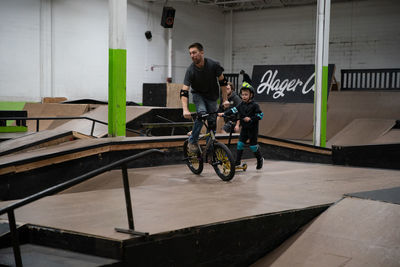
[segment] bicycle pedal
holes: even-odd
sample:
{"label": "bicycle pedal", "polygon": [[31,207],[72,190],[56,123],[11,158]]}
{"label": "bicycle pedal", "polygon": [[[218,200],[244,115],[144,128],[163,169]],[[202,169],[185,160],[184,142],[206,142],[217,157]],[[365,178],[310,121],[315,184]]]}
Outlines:
{"label": "bicycle pedal", "polygon": [[208,163],[212,165],[212,166],[216,166],[221,164],[221,162],[219,161],[213,161],[215,162],[211,161]]}

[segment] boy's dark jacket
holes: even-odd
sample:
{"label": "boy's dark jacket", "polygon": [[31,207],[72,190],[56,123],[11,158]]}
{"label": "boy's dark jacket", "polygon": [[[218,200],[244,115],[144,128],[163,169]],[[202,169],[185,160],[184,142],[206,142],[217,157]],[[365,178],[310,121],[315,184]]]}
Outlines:
{"label": "boy's dark jacket", "polygon": [[[239,105],[226,111],[224,116],[229,116],[233,114],[238,114],[240,119],[240,125],[244,128],[258,127],[258,121],[262,119],[263,115],[263,114],[258,104],[252,100],[250,100],[250,101],[246,103],[247,102],[242,101]],[[248,122],[246,122],[242,119],[246,117],[250,117],[252,119]]]}

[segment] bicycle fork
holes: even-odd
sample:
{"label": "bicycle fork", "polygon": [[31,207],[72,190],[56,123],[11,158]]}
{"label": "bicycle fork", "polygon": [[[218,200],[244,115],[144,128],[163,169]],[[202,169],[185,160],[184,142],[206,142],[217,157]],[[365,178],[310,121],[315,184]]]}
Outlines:
{"label": "bicycle fork", "polygon": [[[201,152],[202,158],[203,158],[203,162],[207,162],[207,158],[210,154],[211,157],[214,157],[214,150],[213,146],[210,145],[215,141],[215,136],[212,130],[211,132],[210,130],[208,138],[207,136],[206,139],[206,145],[204,149],[204,152]],[[212,162],[214,162],[214,160],[215,159],[211,158]],[[212,149],[210,148],[212,147]]]}

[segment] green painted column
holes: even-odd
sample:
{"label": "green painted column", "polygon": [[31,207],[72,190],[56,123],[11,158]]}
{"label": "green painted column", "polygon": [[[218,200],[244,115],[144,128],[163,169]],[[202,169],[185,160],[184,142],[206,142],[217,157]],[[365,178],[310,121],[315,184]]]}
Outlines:
{"label": "green painted column", "polygon": [[109,61],[108,100],[108,132],[109,136],[126,136],[126,54],[127,56],[126,45],[126,34],[127,12],[127,0],[109,0]]}
{"label": "green painted column", "polygon": [[125,136],[126,132],[126,64],[126,50],[122,49],[109,49],[109,93],[108,116],[108,132],[110,136]]}
{"label": "green painted column", "polygon": [[327,107],[328,87],[328,66],[323,66],[322,73],[322,82],[321,103],[321,125],[320,146],[322,147],[326,147],[326,138],[327,118]]}
{"label": "green painted column", "polygon": [[314,103],[314,130],[313,141],[315,146],[326,147],[327,114],[328,82],[328,69],[329,47],[330,10],[331,2],[330,0],[318,0],[317,5],[316,37],[315,62],[315,80]]}

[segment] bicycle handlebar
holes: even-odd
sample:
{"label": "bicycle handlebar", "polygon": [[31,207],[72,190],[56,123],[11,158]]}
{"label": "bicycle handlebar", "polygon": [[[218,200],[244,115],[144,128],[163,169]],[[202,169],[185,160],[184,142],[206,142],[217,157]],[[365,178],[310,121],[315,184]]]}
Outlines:
{"label": "bicycle handlebar", "polygon": [[191,115],[193,118],[200,117],[201,119],[205,119],[210,115],[219,113],[217,112],[212,112],[206,113],[198,112],[200,113],[194,112],[192,112]]}

